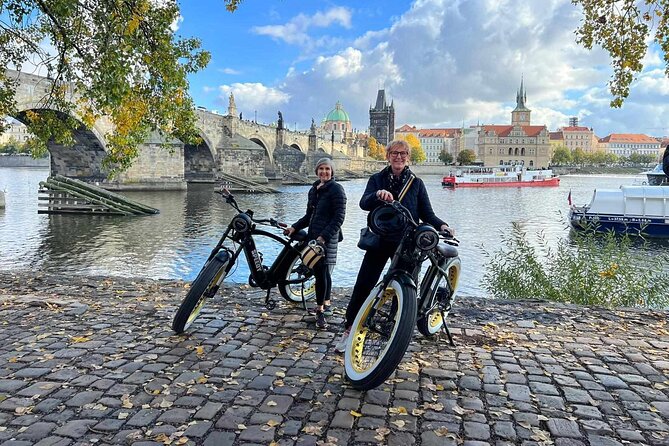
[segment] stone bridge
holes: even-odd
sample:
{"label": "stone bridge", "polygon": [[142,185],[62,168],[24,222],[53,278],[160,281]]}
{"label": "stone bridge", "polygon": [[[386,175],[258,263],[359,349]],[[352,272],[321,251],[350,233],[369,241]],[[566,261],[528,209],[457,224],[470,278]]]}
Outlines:
{"label": "stone bridge", "polygon": [[[107,152],[106,136],[114,129],[107,117],[102,117],[89,129],[82,125],[74,134],[74,146],[63,146],[52,142],[47,145],[51,156],[51,175],[59,174],[91,182],[102,183],[105,187],[121,189],[184,189],[188,182],[214,182],[222,172],[261,182],[282,178],[287,173],[311,174],[311,168],[320,156],[331,156],[341,168],[361,170],[367,167],[360,148],[337,142],[332,142],[318,137],[313,126],[309,132],[292,132],[282,126],[267,125],[239,119],[233,97],[226,116],[197,107],[197,125],[201,138],[200,145],[189,145],[177,140],[165,140],[154,135],[140,145],[139,155],[130,168],[110,180],[102,162]],[[17,114],[13,118],[26,123],[26,112],[44,110],[43,99],[50,91],[52,82],[49,78],[7,70],[8,76],[19,81],[16,91]],[[76,109],[72,116],[82,122]]]}

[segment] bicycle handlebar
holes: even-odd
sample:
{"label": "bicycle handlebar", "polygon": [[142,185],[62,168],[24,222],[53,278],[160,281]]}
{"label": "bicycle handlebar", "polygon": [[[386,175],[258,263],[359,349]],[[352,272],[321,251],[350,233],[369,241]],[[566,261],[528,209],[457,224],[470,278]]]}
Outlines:
{"label": "bicycle handlebar", "polygon": [[[287,228],[288,226],[286,223],[280,222],[273,218],[263,219],[255,219],[253,216],[253,211],[248,209],[245,213],[249,216],[254,223],[266,225],[281,229]],[[214,192],[219,194],[225,199],[226,203],[230,204],[234,208],[241,213],[243,212],[239,207],[235,199],[233,194],[226,188],[222,188],[221,190],[215,190]]]}

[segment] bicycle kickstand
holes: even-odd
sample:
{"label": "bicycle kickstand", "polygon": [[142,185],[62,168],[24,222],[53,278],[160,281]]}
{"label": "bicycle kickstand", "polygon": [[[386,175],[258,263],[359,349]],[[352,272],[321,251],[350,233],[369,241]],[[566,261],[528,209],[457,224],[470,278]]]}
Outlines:
{"label": "bicycle kickstand", "polygon": [[302,283],[301,286],[301,294],[302,304],[304,311],[308,311],[308,309],[304,293],[304,283]]}
{"label": "bicycle kickstand", "polygon": [[449,329],[446,322],[446,316],[444,312],[443,311],[441,312],[442,318],[442,329],[446,334],[448,338],[450,346],[455,347],[455,344],[453,338]]}
{"label": "bicycle kickstand", "polygon": [[271,289],[269,289],[268,288],[267,293],[265,300],[265,305],[267,309],[271,311],[272,310],[276,307],[276,301],[270,298]]}

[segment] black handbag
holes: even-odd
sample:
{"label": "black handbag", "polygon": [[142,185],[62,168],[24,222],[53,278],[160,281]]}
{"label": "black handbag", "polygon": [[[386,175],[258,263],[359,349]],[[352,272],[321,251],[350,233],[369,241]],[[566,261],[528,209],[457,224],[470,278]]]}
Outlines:
{"label": "black handbag", "polygon": [[380,248],[381,244],[380,236],[372,232],[368,227],[365,227],[360,230],[360,238],[357,245],[359,249],[367,251],[371,249],[374,250]]}

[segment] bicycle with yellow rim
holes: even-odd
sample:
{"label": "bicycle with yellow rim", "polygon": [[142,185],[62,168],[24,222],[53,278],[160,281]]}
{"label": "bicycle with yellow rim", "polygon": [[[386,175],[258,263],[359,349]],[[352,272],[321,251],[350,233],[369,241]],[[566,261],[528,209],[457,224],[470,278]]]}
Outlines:
{"label": "bicycle with yellow rim", "polygon": [[[214,297],[224,280],[229,274],[243,251],[250,270],[249,282],[250,286],[266,290],[265,306],[270,310],[275,309],[276,303],[270,296],[271,290],[277,286],[283,298],[290,302],[299,303],[306,309],[306,301],[315,298],[315,280],[311,268],[304,263],[313,262],[314,247],[308,244],[307,233],[303,230],[297,231],[289,238],[260,229],[257,225],[266,225],[280,230],[288,226],[273,219],[257,219],[252,210],[241,211],[233,195],[224,188],[220,193],[228,204],[239,212],[231,220],[222,236],[213,249],[177,311],[172,322],[172,329],[177,333],[183,333],[195,320],[208,300]],[[270,266],[264,265],[262,254],[257,248],[254,239],[258,236],[269,238],[284,246]]]}
{"label": "bicycle with yellow rim", "polygon": [[[424,336],[432,337],[442,330],[446,333],[450,344],[454,345],[446,320],[458,287],[461,265],[456,246],[460,243],[447,232],[438,232],[430,225],[416,223],[407,209],[398,200],[377,208],[368,215],[368,226],[374,233],[391,239],[402,239],[392,258],[388,271],[366,299],[354,320],[344,353],[346,376],[353,387],[362,390],[369,390],[382,384],[395,370],[401,361],[410,343],[415,325]],[[422,265],[428,259],[430,263],[418,287],[418,277]]]}

